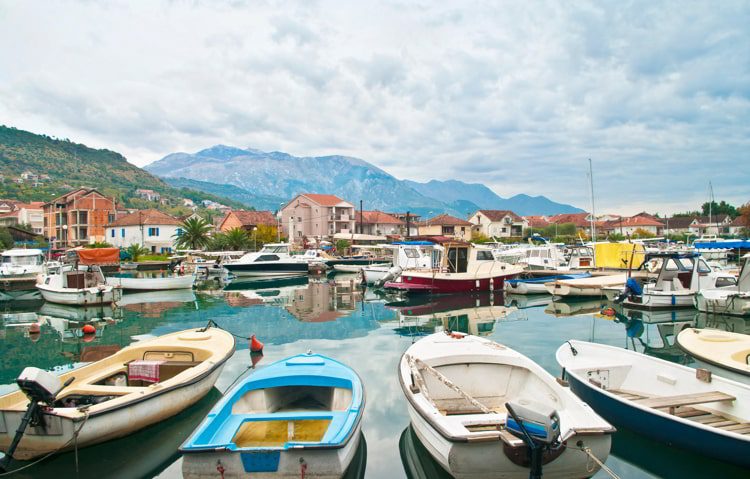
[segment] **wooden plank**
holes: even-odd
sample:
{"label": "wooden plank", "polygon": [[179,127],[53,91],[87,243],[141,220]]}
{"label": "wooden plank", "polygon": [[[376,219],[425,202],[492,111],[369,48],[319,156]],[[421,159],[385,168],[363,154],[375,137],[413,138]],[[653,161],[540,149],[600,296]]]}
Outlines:
{"label": "wooden plank", "polygon": [[512,447],[519,447],[525,445],[524,441],[520,438],[511,433],[506,429],[502,429],[499,433],[501,440],[508,445]]}
{"label": "wooden plank", "polygon": [[710,424],[725,421],[727,419],[719,416],[717,416],[713,414],[705,417],[702,416],[697,418],[690,418],[690,420],[707,425],[712,425]]}
{"label": "wooden plank", "polygon": [[706,415],[709,415],[710,413],[703,411],[691,408],[690,410],[682,411],[677,411],[674,415],[678,417],[687,418],[698,417]]}
{"label": "wooden plank", "polygon": [[750,427],[750,424],[746,423],[741,423],[739,424],[722,427],[722,429],[729,431],[733,431],[743,429]]}
{"label": "wooden plank", "polygon": [[725,420],[720,422],[712,423],[711,426],[717,428],[722,428],[727,426],[736,425],[737,425],[736,421],[729,420]]}
{"label": "wooden plank", "polygon": [[640,405],[653,408],[670,407],[674,407],[697,404],[726,401],[735,401],[735,397],[725,393],[717,391],[703,393],[697,393],[681,395],[662,397],[651,398],[636,400],[634,402]]}
{"label": "wooden plank", "polygon": [[630,390],[622,389],[609,389],[606,391],[619,395],[626,394],[643,398],[645,398],[649,396],[645,394],[644,393]]}

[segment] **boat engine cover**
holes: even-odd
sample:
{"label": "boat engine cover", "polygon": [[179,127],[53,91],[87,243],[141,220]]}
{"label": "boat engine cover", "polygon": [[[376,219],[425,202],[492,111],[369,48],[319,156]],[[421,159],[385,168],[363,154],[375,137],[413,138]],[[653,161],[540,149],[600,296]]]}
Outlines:
{"label": "boat engine cover", "polygon": [[[529,400],[522,399],[518,401],[509,403],[515,413],[523,424],[526,430],[534,440],[546,444],[553,444],[560,438],[560,420],[559,415],[555,409],[547,405]],[[510,414],[508,414],[506,428],[516,436],[523,437],[523,434],[519,426]]]}
{"label": "boat engine cover", "polygon": [[40,401],[50,405],[55,402],[55,397],[63,387],[63,385],[58,376],[38,368],[34,367],[26,367],[21,373],[16,381],[19,387],[31,401]]}

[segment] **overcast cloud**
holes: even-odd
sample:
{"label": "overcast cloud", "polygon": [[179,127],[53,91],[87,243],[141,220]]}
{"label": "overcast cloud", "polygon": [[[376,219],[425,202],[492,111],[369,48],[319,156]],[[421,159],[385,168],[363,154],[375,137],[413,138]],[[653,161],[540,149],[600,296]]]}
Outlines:
{"label": "overcast cloud", "polygon": [[175,151],[193,152],[219,143],[301,155],[345,154],[365,159],[400,178],[422,181],[434,178],[486,183],[504,198],[517,193],[538,194],[588,208],[587,159],[593,158],[597,210],[625,213],[683,210],[706,200],[710,179],[717,198],[743,204],[750,196],[750,2],[549,2],[537,1],[479,2],[200,2],[33,2],[17,1],[0,3],[0,123],[118,151],[140,167]]}

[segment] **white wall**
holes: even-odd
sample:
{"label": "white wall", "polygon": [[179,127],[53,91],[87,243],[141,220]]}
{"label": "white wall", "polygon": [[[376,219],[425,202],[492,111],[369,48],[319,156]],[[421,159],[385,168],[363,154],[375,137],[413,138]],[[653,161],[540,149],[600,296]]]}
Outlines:
{"label": "white wall", "polygon": [[[174,242],[177,231],[180,227],[176,225],[136,225],[134,226],[112,227],[107,227],[106,241],[116,247],[126,248],[134,244],[139,244],[148,249],[157,253],[168,250],[170,251],[174,249]],[[158,235],[153,234],[151,236],[148,231],[153,228],[158,228]]]}

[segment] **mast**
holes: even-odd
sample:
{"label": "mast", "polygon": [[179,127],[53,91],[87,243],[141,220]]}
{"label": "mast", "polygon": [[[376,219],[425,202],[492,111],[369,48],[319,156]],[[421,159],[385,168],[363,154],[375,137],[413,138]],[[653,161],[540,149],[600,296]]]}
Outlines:
{"label": "mast", "polygon": [[[589,157],[589,177],[590,183],[591,205],[591,219],[590,223],[591,227],[591,239],[595,249],[596,234],[595,225],[595,208],[594,197],[593,176],[592,161]],[[594,267],[596,266],[595,259],[595,254],[594,257]]]}
{"label": "mast", "polygon": [[[708,223],[710,228],[712,224],[712,205],[714,201],[714,197],[711,180],[710,182],[709,180],[709,221]],[[717,231],[718,233],[718,229],[717,227]]]}

